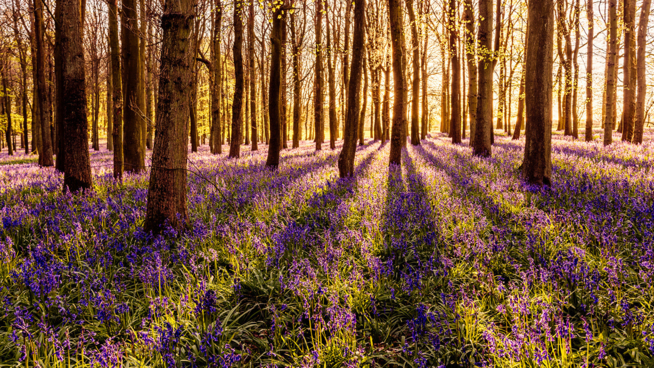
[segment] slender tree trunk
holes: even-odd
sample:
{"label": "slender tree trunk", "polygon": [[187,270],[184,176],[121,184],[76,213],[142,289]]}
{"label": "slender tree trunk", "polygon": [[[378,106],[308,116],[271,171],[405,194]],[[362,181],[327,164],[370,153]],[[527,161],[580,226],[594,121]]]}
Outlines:
{"label": "slender tree trunk", "polygon": [[[287,80],[286,76],[287,66],[286,60],[287,60],[286,54],[287,44],[287,33],[286,20],[282,24],[282,35],[281,42],[282,40],[281,69],[280,80],[281,78],[280,113],[281,145],[280,149],[284,149],[288,148],[287,123]],[[324,132],[323,134],[323,142],[324,140]]]}
{"label": "slender tree trunk", "polygon": [[[113,89],[112,76],[111,55],[108,56],[106,79],[106,115],[107,125],[106,129],[107,143],[107,151],[114,151],[113,136],[112,134],[113,130],[113,102],[112,93]],[[111,43],[110,38],[108,41],[109,47]]]}
{"label": "slender tree trunk", "polygon": [[[55,7],[55,50],[54,54],[55,64],[55,118],[53,129],[57,132],[60,137],[63,135],[64,118],[64,100],[63,73],[63,62],[61,48],[61,44],[63,17],[62,10],[63,2],[57,0]],[[53,143],[53,149],[57,159],[55,163],[57,171],[64,172],[65,168],[65,147],[63,147],[64,141],[60,139],[59,141]]]}
{"label": "slender tree trunk", "polygon": [[124,169],[129,172],[138,173],[145,169],[144,159],[145,159],[144,149],[143,124],[142,113],[143,107],[140,103],[141,99],[141,70],[137,14],[136,9],[137,4],[136,0],[122,0],[121,24],[123,79],[124,84],[123,95],[123,100],[125,104],[123,127],[123,136]]}
{"label": "slender tree trunk", "polygon": [[147,232],[162,232],[167,224],[177,229],[183,228],[187,223],[188,215],[186,200],[187,184],[188,128],[187,124],[191,102],[188,97],[191,88],[194,48],[190,41],[195,15],[195,7],[194,0],[166,0],[161,21],[163,31],[156,119],[156,132],[147,202],[147,210],[144,228]]}
{"label": "slender tree trunk", "polygon": [[[343,82],[344,94],[345,100],[349,99],[347,95],[349,87],[350,70],[349,65],[349,61],[350,27],[351,21],[350,14],[352,10],[352,2],[347,1],[345,17],[344,43],[343,47],[343,51],[342,66],[341,68],[343,76]],[[347,113],[345,108],[343,112],[344,125],[347,118]]]}
{"label": "slender tree trunk", "polygon": [[329,13],[330,9],[328,9],[326,22],[327,24],[327,40],[328,58],[327,62],[328,66],[328,73],[329,105],[329,120],[330,142],[330,148],[335,149],[335,144],[337,135],[338,123],[336,111],[337,102],[336,97],[336,85],[334,67],[332,59],[333,57],[333,51],[331,39],[331,29]]}
{"label": "slender tree trunk", "polygon": [[270,73],[269,96],[270,136],[270,142],[266,164],[265,165],[275,171],[279,165],[279,157],[281,142],[281,134],[280,130],[281,126],[281,95],[281,74],[282,42],[283,22],[285,22],[286,4],[285,0],[282,4],[277,5],[274,9],[273,16],[273,24],[271,34],[271,62]]}
{"label": "slender tree trunk", "polygon": [[457,6],[455,0],[449,0],[449,24],[450,34],[449,41],[452,69],[451,106],[452,106],[451,123],[451,127],[452,143],[456,144],[461,143],[461,132],[460,89],[460,82],[461,78],[460,73],[461,68],[459,60],[457,47],[458,37],[458,29],[456,24],[457,12],[456,10]]}
{"label": "slender tree trunk", "polygon": [[526,67],[523,63],[523,70],[520,83],[517,119],[512,139],[515,140],[519,139],[521,130],[524,123],[524,114],[525,100],[524,96],[525,92]]}
{"label": "slender tree trunk", "polygon": [[115,179],[122,180],[123,172],[123,102],[121,64],[118,28],[117,7],[117,0],[110,0],[108,4],[109,10],[109,29],[110,49],[112,84],[112,104],[113,124],[112,137],[114,145],[113,164],[113,175]]}
{"label": "slender tree trunk", "polygon": [[[153,50],[146,50],[145,60],[146,64],[145,71],[146,77],[145,81],[146,85],[145,91],[146,115],[145,123],[146,127],[146,148],[151,150],[153,148],[154,130],[154,95],[153,56]],[[153,41],[152,27],[153,28],[152,22],[147,22],[146,36],[148,45],[152,45]]]}
{"label": "slender tree trunk", "polygon": [[593,0],[587,0],[587,9],[588,31],[587,50],[586,81],[586,113],[585,136],[585,141],[589,142],[593,140],[593,56],[594,26]]}
{"label": "slender tree trunk", "polygon": [[0,66],[2,73],[0,76],[2,78],[3,96],[2,101],[4,104],[4,112],[7,118],[7,123],[5,131],[6,140],[8,148],[8,154],[9,156],[13,155],[14,147],[12,143],[12,138],[13,130],[12,123],[11,100],[10,96],[8,92],[8,83],[7,70],[9,65],[8,60],[4,67]]}
{"label": "slender tree trunk", "polygon": [[222,63],[221,59],[222,15],[223,12],[221,0],[215,0],[215,8],[214,13],[215,19],[213,24],[212,37],[213,46],[212,50],[213,84],[211,93],[212,103],[212,128],[211,132],[212,154],[221,154],[223,141],[222,134],[222,118],[221,114],[222,102]]}
{"label": "slender tree trunk", "polygon": [[250,109],[251,131],[252,151],[258,150],[257,112],[256,85],[257,84],[255,69],[255,51],[254,44],[255,40],[254,31],[254,2],[252,1],[249,6],[248,29],[248,34],[250,69]]}
{"label": "slender tree trunk", "polygon": [[404,145],[403,138],[403,134],[406,124],[406,78],[404,72],[404,62],[403,58],[404,46],[402,33],[404,29],[402,9],[401,4],[399,0],[388,0],[389,15],[391,30],[393,64],[394,86],[394,94],[393,117],[391,139],[390,157],[389,158],[390,164],[401,165],[401,150]]}
{"label": "slender tree trunk", "polygon": [[339,173],[341,178],[350,177],[354,175],[354,162],[356,150],[357,131],[359,116],[359,98],[358,93],[361,83],[361,73],[363,69],[364,44],[365,28],[365,0],[360,0],[355,2],[354,16],[353,51],[353,56],[348,87],[347,100],[346,115],[343,147],[338,160]]}
{"label": "slender tree trunk", "polygon": [[[359,132],[358,130],[359,145],[363,146],[365,143],[364,124],[367,107],[368,91],[368,82],[367,63],[367,59],[365,55],[365,51],[363,51],[364,53],[362,64],[363,64],[362,71],[364,77],[364,81],[363,90],[361,95],[362,101],[362,105],[360,113],[359,122]],[[365,50],[365,45],[363,49]],[[365,29],[365,22],[364,27]]]}
{"label": "slender tree trunk", "polygon": [[636,111],[637,70],[636,55],[636,37],[635,26],[636,0],[624,0],[624,7],[623,11],[625,31],[625,36],[623,72],[624,80],[623,94],[624,98],[623,107],[623,122],[622,141],[632,142],[634,127],[634,122]]}
{"label": "slender tree trunk", "polygon": [[617,51],[617,23],[616,0],[609,0],[609,47],[606,86],[606,119],[604,125],[604,146],[610,145],[612,142],[613,120],[613,115],[615,107],[615,95],[616,73],[616,58],[615,58]]}
{"label": "slender tree trunk", "polygon": [[641,13],[639,22],[637,60],[637,98],[634,130],[632,142],[636,144],[641,144],[643,140],[643,136],[645,115],[646,89],[647,78],[646,77],[646,49],[647,45],[646,41],[649,15],[650,14],[651,0],[643,0]]}
{"label": "slender tree trunk", "polygon": [[525,90],[527,127],[522,174],[524,179],[529,183],[537,185],[551,185],[551,162],[552,90],[554,15],[553,9],[554,5],[552,0],[541,0],[539,1],[530,1],[528,5],[528,21],[526,57],[526,86]]}
{"label": "slender tree trunk", "polygon": [[323,53],[322,42],[322,33],[323,1],[316,1],[315,30],[316,55],[315,76],[314,117],[316,150],[321,150],[323,141],[324,130],[323,123],[323,75],[322,70],[323,66],[322,57]]}
{"label": "slender tree trunk", "polygon": [[[92,141],[93,149],[98,152],[100,148],[99,143],[99,122],[100,100],[99,62],[99,59],[94,61],[96,64],[95,69],[93,73],[94,81],[94,107],[93,112]],[[58,138],[61,140],[63,137]]]}
{"label": "slender tree trunk", "polygon": [[385,143],[389,138],[389,132],[391,123],[390,112],[390,76],[391,64],[389,60],[391,55],[387,54],[385,63],[384,74],[384,92],[382,108],[382,143]]}
{"label": "slender tree trunk", "polygon": [[373,96],[372,96],[374,108],[374,112],[373,135],[374,141],[382,140],[382,132],[381,109],[381,69],[379,63],[372,71],[373,81],[372,79],[373,87]]}
{"label": "slender tree trunk", "polygon": [[492,55],[491,46],[493,13],[492,8],[492,0],[480,0],[479,6],[480,10],[480,15],[478,38],[478,44],[480,57],[478,71],[478,102],[476,114],[475,130],[475,134],[470,136],[473,140],[473,154],[478,156],[487,157],[491,155],[492,151],[491,141],[492,129],[493,77],[493,70],[492,66],[493,62],[489,56]]}
{"label": "slender tree trunk", "polygon": [[420,86],[420,60],[419,41],[417,27],[417,22],[413,4],[413,0],[405,0],[406,4],[406,8],[409,16],[412,41],[412,52],[413,56],[412,61],[413,72],[412,87],[411,121],[411,145],[420,145],[420,121],[419,116]]}
{"label": "slender tree trunk", "polygon": [[242,51],[243,45],[243,25],[242,21],[243,5],[240,1],[235,2],[234,17],[234,33],[235,35],[233,49],[233,55],[235,75],[235,83],[233,100],[232,105],[232,124],[230,149],[229,158],[240,158],[240,146],[242,139],[242,129],[244,82],[243,59]]}
{"label": "slender tree trunk", "polygon": [[426,23],[423,19],[424,13],[428,11],[423,2],[423,0],[421,0],[420,9],[420,15],[424,33],[423,37],[424,41],[422,52],[422,103],[421,126],[421,139],[426,139],[428,131],[429,120],[428,93],[428,79],[429,77],[427,68],[428,62],[427,58],[428,52],[428,45],[429,37],[427,31],[428,29]]}
{"label": "slender tree trunk", "polygon": [[299,144],[301,137],[301,88],[300,74],[301,70],[301,45],[303,36],[301,37],[297,34],[295,12],[291,13],[291,26],[292,48],[293,81],[293,139],[292,148],[299,148]]}
{"label": "slender tree trunk", "polygon": [[45,65],[44,22],[43,16],[44,6],[43,0],[35,0],[34,9],[36,49],[36,67],[38,100],[41,134],[41,149],[39,152],[39,165],[45,167],[54,166],[50,126],[51,107],[48,101],[45,73]]}

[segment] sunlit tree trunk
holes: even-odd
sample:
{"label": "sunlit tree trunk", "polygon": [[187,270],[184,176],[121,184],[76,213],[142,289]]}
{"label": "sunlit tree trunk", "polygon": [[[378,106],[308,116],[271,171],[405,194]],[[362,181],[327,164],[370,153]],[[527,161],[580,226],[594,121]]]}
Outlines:
{"label": "sunlit tree trunk", "polygon": [[641,144],[643,139],[643,135],[645,115],[645,105],[647,88],[646,63],[646,55],[648,22],[651,4],[651,0],[643,0],[641,9],[641,13],[639,22],[637,60],[637,97],[635,121],[634,132],[632,142],[636,144]]}
{"label": "sunlit tree trunk", "polygon": [[624,77],[623,92],[623,120],[622,141],[631,141],[633,137],[634,125],[634,120],[636,112],[637,67],[636,58],[635,20],[636,8],[636,0],[624,0],[624,7],[623,11],[625,31],[624,36],[625,43],[624,48],[623,79]]}
{"label": "sunlit tree trunk", "polygon": [[242,53],[243,43],[243,25],[242,21],[243,3],[241,0],[237,0],[234,5],[234,35],[235,35],[233,47],[234,72],[235,78],[234,93],[232,103],[232,117],[231,138],[229,158],[240,158],[240,145],[243,138],[242,130],[244,83],[243,57]]}
{"label": "sunlit tree trunk", "polygon": [[51,109],[47,93],[46,78],[45,79],[46,67],[45,63],[44,24],[43,14],[44,8],[44,4],[43,0],[35,0],[34,9],[35,28],[36,60],[36,68],[38,99],[38,106],[40,122],[41,137],[39,155],[39,165],[45,167],[54,166],[50,123]]}
{"label": "sunlit tree trunk", "polygon": [[617,52],[617,23],[616,0],[609,0],[609,46],[606,85],[606,118],[604,124],[604,145],[606,146],[612,144],[613,117],[615,106],[615,95],[616,73],[616,60],[615,56]]}
{"label": "sunlit tree trunk", "polygon": [[420,55],[419,46],[418,27],[414,9],[413,0],[405,0],[407,12],[409,16],[412,41],[412,66],[413,70],[412,87],[411,121],[411,145],[420,145],[420,122],[419,118],[420,84]]}
{"label": "sunlit tree trunk", "polygon": [[314,110],[315,140],[316,146],[316,150],[321,150],[323,141],[324,130],[323,123],[323,74],[322,70],[323,66],[322,57],[323,53],[322,40],[322,35],[323,1],[316,1],[315,30],[315,50],[316,54],[315,69],[315,81]]}
{"label": "sunlit tree trunk", "polygon": [[404,28],[402,7],[399,0],[388,0],[389,16],[391,31],[394,86],[393,120],[392,125],[390,155],[389,160],[391,164],[401,165],[401,150],[404,145],[403,139],[403,135],[406,125],[406,78],[404,72],[403,54],[404,50],[404,39],[402,35]]}
{"label": "sunlit tree trunk", "polygon": [[479,20],[478,41],[479,55],[480,53],[478,72],[478,97],[475,127],[475,134],[470,136],[473,141],[473,154],[479,156],[486,157],[491,155],[492,149],[491,143],[492,125],[493,83],[492,66],[493,62],[489,56],[492,52],[491,47],[493,12],[492,9],[492,0],[480,0],[479,7]]}
{"label": "sunlit tree trunk", "polygon": [[593,140],[593,55],[594,27],[594,23],[593,0],[587,0],[587,13],[588,29],[587,52],[586,75],[586,113],[585,136],[585,141],[589,142]]}
{"label": "sunlit tree trunk", "polygon": [[283,23],[286,21],[285,16],[286,10],[285,1],[283,3],[274,5],[273,12],[273,24],[271,34],[271,60],[270,73],[269,96],[270,134],[270,142],[266,164],[266,166],[272,169],[277,169],[279,162],[279,155],[281,143],[281,85],[280,81],[282,72],[281,68],[282,64],[282,41]]}
{"label": "sunlit tree trunk", "polygon": [[457,10],[456,0],[450,0],[448,12],[449,14],[449,25],[450,33],[449,42],[452,67],[451,102],[451,129],[452,143],[456,144],[461,143],[461,132],[460,87],[460,82],[461,78],[460,73],[461,69],[459,59],[457,47],[458,37],[458,28],[456,24]]}

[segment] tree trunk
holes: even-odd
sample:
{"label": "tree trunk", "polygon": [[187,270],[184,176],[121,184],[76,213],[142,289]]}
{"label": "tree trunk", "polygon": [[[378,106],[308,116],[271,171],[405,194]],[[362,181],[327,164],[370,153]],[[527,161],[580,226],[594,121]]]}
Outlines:
{"label": "tree trunk", "polygon": [[251,142],[252,146],[250,150],[254,151],[258,150],[257,112],[256,85],[255,60],[255,51],[254,44],[255,40],[254,31],[254,3],[252,0],[249,7],[248,27],[249,51],[248,49],[250,64],[250,110],[251,132]]}
{"label": "tree trunk", "polygon": [[327,62],[328,66],[328,72],[329,106],[329,120],[330,142],[330,148],[335,149],[335,144],[337,135],[338,123],[336,112],[337,101],[336,98],[336,85],[334,67],[332,59],[333,57],[333,51],[331,39],[331,29],[329,13],[330,9],[328,9],[326,22],[327,24],[327,40],[328,58]]}
{"label": "tree trunk", "polygon": [[300,66],[303,35],[301,36],[297,34],[295,12],[291,13],[291,26],[292,48],[293,81],[293,139],[292,148],[299,148],[299,144],[301,137],[301,108],[302,110],[301,101],[301,83],[300,79],[301,65]]}
{"label": "tree trunk", "polygon": [[[112,134],[113,130],[113,100],[112,95],[113,87],[112,78],[111,55],[108,56],[106,79],[106,115],[107,125],[106,129],[107,143],[107,151],[113,151],[114,149],[113,138]],[[110,38],[108,41],[110,47]]]}
{"label": "tree trunk", "polygon": [[623,11],[625,31],[625,36],[623,72],[624,80],[623,94],[624,98],[623,107],[623,122],[622,141],[632,142],[634,127],[634,120],[636,112],[636,92],[637,86],[636,53],[635,26],[636,0],[624,0],[624,7]]}
{"label": "tree trunk", "polygon": [[315,69],[315,81],[314,112],[315,136],[316,150],[321,150],[323,141],[324,130],[323,123],[323,75],[322,70],[323,66],[322,59],[323,50],[322,45],[322,30],[323,2],[318,0],[316,3],[315,28],[316,60]]}
{"label": "tree trunk", "polygon": [[525,100],[524,96],[525,90],[526,68],[526,65],[523,64],[523,69],[519,91],[519,97],[518,106],[517,119],[512,139],[515,140],[519,139],[521,130],[524,123],[524,114]]}
{"label": "tree trunk", "polygon": [[391,164],[401,165],[401,150],[403,146],[403,134],[406,124],[406,80],[404,72],[403,57],[404,47],[402,33],[404,29],[403,20],[402,7],[399,0],[388,0],[389,14],[391,30],[394,85],[394,99],[390,154],[389,160]]}
{"label": "tree trunk", "polygon": [[113,123],[112,137],[114,145],[113,164],[113,175],[115,179],[122,180],[123,172],[123,102],[120,52],[117,14],[118,10],[117,5],[117,0],[110,0],[108,4],[109,10],[109,30],[111,66],[112,84],[112,91]]}
{"label": "tree trunk", "polygon": [[[412,87],[411,123],[411,145],[420,145],[420,121],[419,116],[420,86],[420,59],[419,42],[416,19],[413,4],[413,0],[405,0],[410,22],[410,26],[412,39],[412,52],[413,56],[412,61],[413,72]],[[450,1],[451,4],[453,0]]]}
{"label": "tree trunk", "polygon": [[588,33],[588,37],[586,75],[586,113],[585,136],[585,141],[589,142],[593,140],[593,92],[592,88],[593,76],[593,55],[594,23],[593,0],[587,0],[587,9]]}
{"label": "tree trunk", "polygon": [[456,144],[461,143],[461,132],[460,89],[460,69],[461,69],[457,50],[458,34],[458,29],[456,23],[457,16],[456,11],[456,0],[449,0],[449,24],[450,34],[449,41],[452,69],[451,105],[451,129],[452,143]]}
{"label": "tree trunk", "polygon": [[192,69],[194,49],[189,40],[195,17],[195,5],[193,0],[166,0],[161,21],[163,31],[156,119],[156,130],[147,202],[147,210],[144,228],[148,232],[160,232],[164,230],[164,225],[167,224],[179,230],[185,226],[188,216],[186,201],[187,183],[187,161],[188,151],[187,146],[188,128],[187,124],[191,102],[188,97],[192,82]]}
{"label": "tree trunk", "polygon": [[4,112],[7,118],[7,123],[5,131],[6,140],[8,148],[8,155],[13,155],[14,147],[12,143],[12,137],[13,131],[12,127],[11,104],[11,99],[8,93],[8,82],[7,71],[9,64],[7,57],[7,62],[6,67],[0,66],[2,68],[2,72],[1,76],[2,80],[3,94],[2,102],[4,103]]}
{"label": "tree trunk", "polygon": [[144,149],[143,124],[142,113],[143,107],[140,103],[141,99],[141,70],[138,27],[138,21],[136,9],[137,4],[135,0],[122,0],[121,24],[123,80],[124,84],[123,95],[123,100],[125,104],[123,127],[123,136],[124,169],[128,172],[139,173],[145,169],[144,159],[145,159]]}
{"label": "tree trunk", "polygon": [[[363,90],[361,96],[363,102],[362,103],[359,120],[359,132],[358,130],[359,145],[362,146],[365,144],[365,140],[364,125],[367,106],[368,88],[368,82],[367,63],[367,59],[365,55],[365,45],[364,48],[364,54],[362,64],[362,72],[364,77],[364,81]],[[365,22],[364,27],[365,29]]]}
{"label": "tree trunk", "polygon": [[[145,58],[146,66],[144,69],[146,74],[145,84],[146,83],[145,93],[146,113],[146,117],[145,121],[146,127],[146,148],[151,150],[153,148],[154,122],[154,95],[153,56],[154,52],[151,50],[147,50]],[[147,22],[147,32],[146,30],[147,43],[151,45],[153,41],[153,26],[151,22]]]}
{"label": "tree trunk", "polygon": [[240,158],[240,146],[242,139],[242,129],[244,82],[243,57],[242,55],[243,33],[243,25],[242,20],[243,6],[240,2],[236,2],[234,12],[234,36],[235,34],[233,49],[234,70],[235,80],[234,93],[232,105],[232,121],[231,138],[229,158]]}
{"label": "tree trunk", "polygon": [[493,13],[492,8],[492,0],[480,0],[479,7],[480,8],[479,21],[478,41],[479,53],[480,57],[478,71],[478,102],[476,114],[475,130],[475,134],[470,136],[473,140],[473,154],[478,156],[489,157],[492,152],[491,140],[492,130],[493,78],[493,62],[489,56],[492,55],[491,46]]}
{"label": "tree trunk", "polygon": [[382,143],[385,143],[389,138],[389,133],[391,120],[390,115],[390,74],[391,64],[389,60],[390,56],[391,55],[387,55],[385,63],[384,74],[384,92],[382,108]]}
{"label": "tree trunk", "polygon": [[609,33],[608,37],[609,41],[609,46],[607,72],[606,87],[606,119],[604,123],[604,146],[610,145],[612,142],[613,120],[613,115],[615,107],[615,96],[616,72],[616,58],[615,58],[617,51],[617,23],[616,0],[609,0]]}
{"label": "tree trunk", "polygon": [[525,92],[527,125],[522,176],[528,183],[538,185],[551,185],[551,161],[552,91],[554,14],[553,9],[553,0],[542,0],[540,1],[530,1],[528,7],[528,25],[526,45],[526,85]]}
{"label": "tree trunk", "polygon": [[87,98],[85,88],[85,68],[83,44],[83,25],[78,0],[60,0],[62,4],[62,13],[67,15],[62,17],[60,47],[62,60],[63,94],[63,104],[64,122],[62,135],[60,139],[64,142],[63,146],[66,159],[65,164],[63,190],[77,191],[90,188],[92,184],[88,142]]}
{"label": "tree trunk", "polygon": [[44,27],[43,11],[44,5],[43,0],[35,0],[34,9],[35,28],[36,52],[36,67],[39,115],[40,119],[41,137],[41,149],[39,152],[39,165],[45,167],[54,166],[50,125],[51,107],[48,101],[45,73],[45,51],[44,36],[45,32]]}
{"label": "tree trunk", "polygon": [[[64,119],[64,107],[63,66],[63,62],[61,48],[61,44],[63,17],[62,10],[63,2],[57,0],[55,7],[55,48],[54,52],[55,66],[55,120],[53,129],[57,132],[60,137],[63,135]],[[53,148],[56,152],[56,160],[55,164],[58,171],[65,172],[65,147],[62,146],[64,142],[61,138],[58,142],[53,142]]]}
{"label": "tree trunk", "polygon": [[[427,69],[428,62],[427,58],[428,52],[428,44],[429,38],[427,32],[427,25],[424,23],[423,33],[424,43],[422,51],[422,103],[421,126],[421,139],[426,139],[428,132],[429,121],[428,92],[428,79],[429,77]],[[423,0],[421,0],[420,11],[421,20],[428,9],[424,8]]]}
{"label": "tree trunk", "polygon": [[213,41],[212,55],[213,77],[213,84],[211,93],[212,103],[212,125],[211,132],[212,154],[221,154],[223,141],[222,132],[222,118],[221,114],[222,100],[222,64],[221,60],[222,14],[223,10],[221,0],[215,0],[215,15],[214,28],[212,34]]}
{"label": "tree trunk", "polygon": [[280,81],[281,77],[282,40],[283,22],[285,22],[286,4],[285,0],[283,4],[276,5],[273,15],[273,24],[271,34],[271,60],[270,73],[269,96],[270,143],[267,157],[266,166],[275,171],[279,165],[279,158],[281,134],[280,130],[281,120],[281,106],[280,99],[281,85]]}
{"label": "tree trunk", "polygon": [[354,175],[354,162],[356,150],[357,131],[359,116],[359,98],[358,93],[361,83],[361,73],[363,69],[364,42],[365,30],[365,0],[360,0],[355,2],[354,16],[353,51],[353,56],[350,73],[347,96],[346,118],[345,122],[343,147],[338,160],[339,174],[341,178],[350,177]]}
{"label": "tree trunk", "polygon": [[[280,110],[280,119],[281,139],[282,141],[280,149],[284,149],[288,148],[287,141],[287,92],[287,80],[286,76],[287,66],[286,62],[287,36],[287,29],[285,20],[282,24],[281,47],[282,45],[281,64],[281,72],[280,77],[281,81]],[[323,142],[324,140],[324,132],[323,134]]]}
{"label": "tree trunk", "polygon": [[[94,151],[99,151],[100,148],[99,143],[99,122],[100,100],[99,62],[99,58],[98,60],[94,60],[95,65],[93,73],[94,81],[94,103],[92,127],[92,143]],[[59,137],[60,140],[65,137]]]}
{"label": "tree trunk", "polygon": [[632,142],[636,144],[641,144],[643,139],[644,124],[645,116],[646,89],[647,85],[646,66],[646,41],[649,13],[650,15],[651,0],[643,0],[641,13],[639,22],[637,60],[637,98],[634,130]]}

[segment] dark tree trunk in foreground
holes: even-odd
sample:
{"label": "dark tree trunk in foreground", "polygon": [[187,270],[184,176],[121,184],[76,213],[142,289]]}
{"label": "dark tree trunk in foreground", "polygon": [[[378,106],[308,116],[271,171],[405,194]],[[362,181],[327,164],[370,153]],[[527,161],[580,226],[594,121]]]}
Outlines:
{"label": "dark tree trunk in foreground", "polygon": [[617,36],[617,17],[616,0],[609,0],[609,36],[608,34],[609,49],[607,57],[606,99],[604,130],[604,146],[610,145],[612,142],[613,120],[615,105],[615,87],[617,78],[616,73]]}
{"label": "dark tree trunk in foreground", "polygon": [[51,109],[47,95],[47,89],[45,75],[45,50],[44,39],[43,0],[35,0],[34,8],[36,49],[36,68],[38,100],[38,107],[40,120],[41,136],[41,150],[39,150],[39,165],[45,167],[54,166],[50,123]]}
{"label": "dark tree trunk in foreground", "polygon": [[62,11],[66,16],[62,17],[61,53],[63,65],[62,69],[63,85],[63,124],[63,134],[59,139],[64,141],[63,152],[66,158],[64,170],[64,191],[69,190],[75,192],[81,189],[89,189],[92,185],[88,140],[87,97],[85,90],[85,66],[83,44],[82,19],[78,0],[60,0],[62,4]]}
{"label": "dark tree trunk in foreground", "polygon": [[156,114],[156,131],[147,202],[147,211],[144,227],[146,231],[160,232],[166,222],[174,228],[179,229],[185,225],[188,217],[186,201],[187,183],[187,155],[188,119],[191,102],[188,97],[192,82],[191,66],[193,59],[193,48],[189,40],[194,20],[194,0],[166,0],[161,21],[163,31],[158,96]]}
{"label": "dark tree trunk in foreground", "polygon": [[478,96],[474,135],[471,135],[473,150],[473,154],[478,156],[487,157],[491,155],[492,151],[491,141],[492,127],[493,84],[493,73],[492,69],[493,61],[491,57],[492,53],[491,47],[493,14],[492,7],[492,0],[480,0],[479,6],[480,10],[480,15],[478,37],[479,56],[478,79]]}
{"label": "dark tree trunk in foreground", "polygon": [[[53,129],[57,132],[59,137],[63,137],[64,123],[64,105],[63,68],[63,64],[61,44],[63,17],[62,11],[63,5],[63,1],[57,1],[55,7],[55,47],[54,51],[55,71],[55,115],[55,119]],[[64,140],[60,139],[56,142],[53,142],[56,156],[55,166],[58,171],[65,172],[65,155]]]}
{"label": "dark tree trunk in foreground", "polygon": [[242,139],[242,131],[244,83],[243,57],[242,55],[243,33],[243,25],[242,21],[243,3],[238,1],[235,3],[234,16],[234,37],[233,53],[235,82],[234,93],[232,105],[232,118],[231,137],[229,158],[240,158],[240,146]]}
{"label": "dark tree trunk in foreground", "polygon": [[354,17],[353,52],[347,96],[346,118],[345,122],[343,147],[338,159],[339,175],[342,178],[354,175],[354,162],[356,150],[357,133],[359,116],[359,98],[358,93],[361,83],[361,73],[363,69],[364,40],[365,32],[365,0],[360,0],[355,2]]}
{"label": "dark tree trunk in foreground", "polygon": [[645,118],[646,87],[646,42],[649,14],[650,14],[651,0],[643,0],[641,14],[639,22],[638,36],[637,65],[637,95],[636,112],[633,136],[632,142],[636,144],[641,144],[643,139],[644,122]]}
{"label": "dark tree trunk in foreground", "polygon": [[593,0],[587,0],[588,37],[586,73],[586,112],[585,135],[585,141],[589,142],[593,140],[593,97],[592,84],[593,80],[592,76],[593,70],[593,49],[594,25]]}
{"label": "dark tree trunk in foreground", "polygon": [[280,102],[281,96],[281,87],[280,83],[281,77],[282,38],[283,24],[285,17],[282,13],[286,13],[284,4],[280,4],[275,9],[273,15],[273,24],[271,34],[271,64],[270,69],[269,102],[270,140],[266,166],[272,169],[276,169],[279,164],[279,156],[281,140],[281,133],[280,129],[281,125],[281,106]]}
{"label": "dark tree trunk in foreground", "polygon": [[322,30],[323,2],[321,1],[316,1],[315,32],[316,53],[315,76],[314,117],[316,150],[321,150],[322,146],[324,133],[323,116],[323,74],[322,70],[323,66],[322,57],[323,52],[322,41]]}
{"label": "dark tree trunk in foreground", "polygon": [[403,133],[406,123],[406,79],[404,73],[403,56],[402,54],[404,49],[402,33],[404,29],[403,22],[402,6],[399,0],[388,0],[389,14],[391,30],[392,48],[392,57],[394,84],[394,96],[393,113],[390,154],[389,160],[391,164],[401,165],[401,150],[403,146]]}
{"label": "dark tree trunk in foreground", "polygon": [[113,127],[112,134],[114,146],[113,161],[113,175],[115,179],[122,179],[123,171],[123,121],[122,117],[123,109],[122,81],[121,74],[121,66],[118,29],[117,14],[117,0],[110,0],[108,4],[109,6],[109,36],[111,64],[112,84]]}
{"label": "dark tree trunk in foreground", "polygon": [[458,30],[456,26],[456,4],[455,0],[450,0],[449,5],[449,22],[450,34],[449,43],[452,67],[451,100],[451,131],[452,143],[456,144],[461,143],[461,132],[460,89],[460,73],[461,69],[459,60],[457,47],[458,41]]}
{"label": "dark tree trunk in foreground", "polygon": [[540,0],[538,1],[529,1],[528,12],[528,21],[529,25],[526,42],[526,83],[525,91],[527,127],[522,174],[524,179],[529,183],[539,185],[551,185],[551,169],[552,89],[553,54],[553,36],[554,30],[553,7],[553,0]]}
{"label": "dark tree trunk in foreground", "polygon": [[419,43],[416,18],[413,6],[413,0],[406,0],[406,6],[409,17],[411,23],[410,28],[411,30],[413,55],[412,62],[413,71],[412,88],[411,122],[411,145],[420,145],[419,109],[420,93],[420,66]]}
{"label": "dark tree trunk in foreground", "polygon": [[139,39],[137,15],[136,8],[137,4],[135,0],[123,0],[121,16],[122,60],[123,80],[124,84],[123,95],[124,106],[123,139],[124,169],[128,172],[139,173],[145,169],[145,160],[143,128],[144,122],[141,115],[143,110],[141,94],[141,83]]}
{"label": "dark tree trunk in foreground", "polygon": [[623,122],[622,141],[632,141],[634,126],[634,121],[636,110],[636,91],[637,85],[636,62],[635,17],[636,11],[636,0],[624,0],[624,11],[625,40],[624,51],[623,74],[624,81],[623,90]]}

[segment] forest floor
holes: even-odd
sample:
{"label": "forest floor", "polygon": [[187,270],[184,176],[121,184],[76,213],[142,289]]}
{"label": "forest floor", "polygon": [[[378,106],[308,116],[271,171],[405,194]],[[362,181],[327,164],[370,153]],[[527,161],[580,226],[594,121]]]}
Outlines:
{"label": "forest floor", "polygon": [[82,195],[62,194],[63,175],[32,163],[13,163],[26,157],[0,155],[0,320],[0,367],[205,367],[364,366],[505,367],[654,366],[654,134],[649,132],[640,146],[618,142],[604,149],[600,141],[586,143],[555,135],[553,143],[553,186],[544,190],[524,185],[519,178],[524,142],[497,135],[491,159],[473,158],[466,139],[462,145],[452,145],[447,137],[437,134],[403,152],[403,167],[388,168],[389,145],[369,140],[357,149],[354,179],[339,180],[336,164],[340,149],[314,152],[314,143],[305,141],[299,149],[282,151],[278,172],[265,169],[266,147],[257,152],[244,151],[239,161],[211,155],[205,145],[189,156],[189,230],[179,235],[172,230],[154,239],[142,231],[149,173],[126,175],[122,183],[113,182],[111,152],[91,152],[95,189]]}

